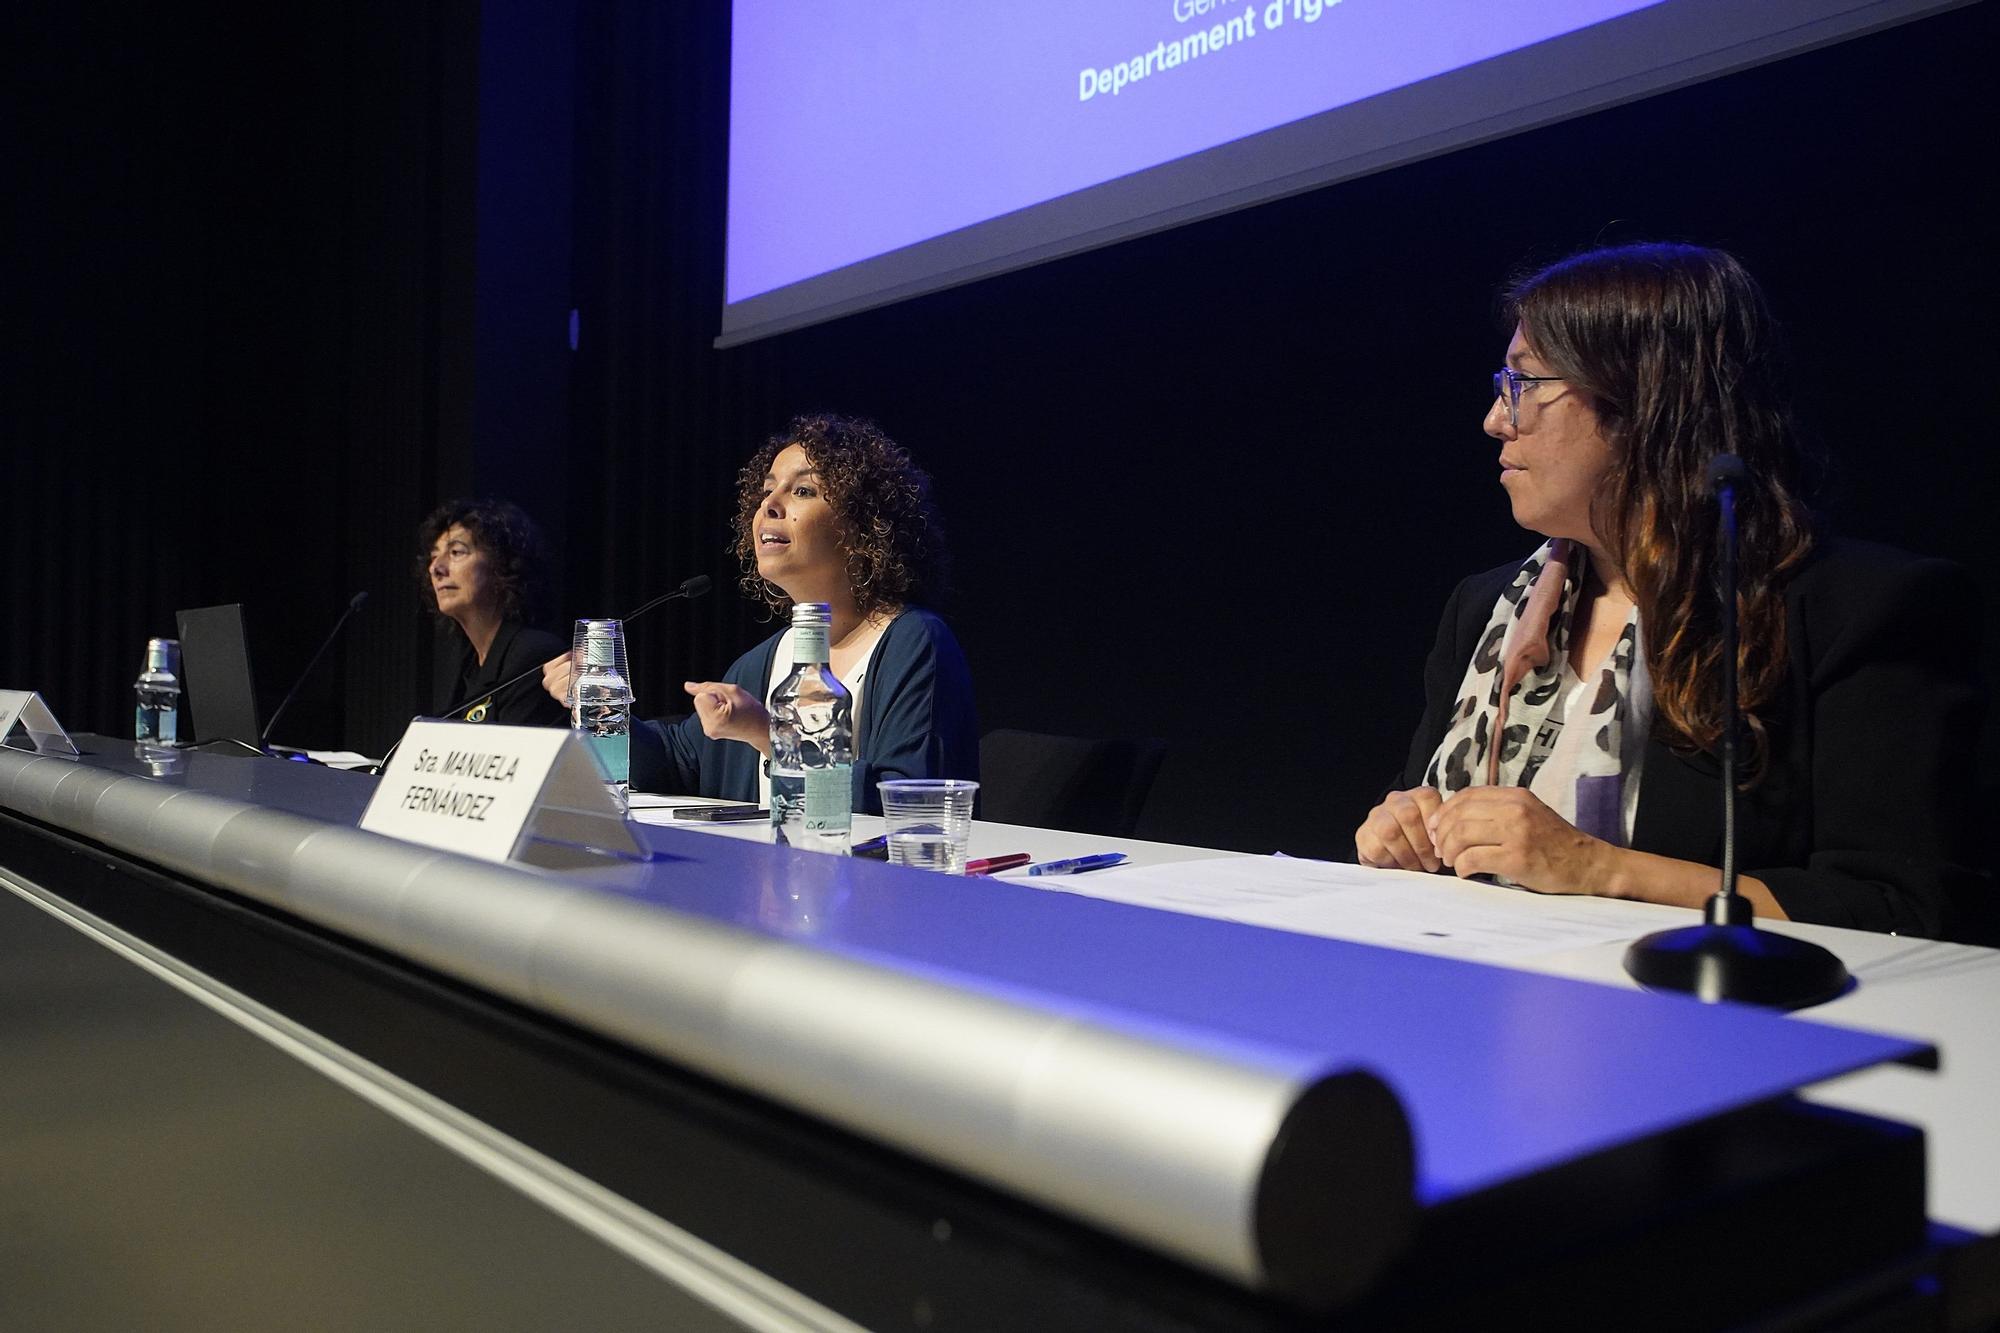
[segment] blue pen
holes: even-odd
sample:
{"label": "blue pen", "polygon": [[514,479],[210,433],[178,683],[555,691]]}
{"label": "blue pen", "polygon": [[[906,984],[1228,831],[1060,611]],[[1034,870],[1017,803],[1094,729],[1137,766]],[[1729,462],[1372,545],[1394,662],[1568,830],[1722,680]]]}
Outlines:
{"label": "blue pen", "polygon": [[1065,875],[1081,873],[1115,866],[1127,860],[1126,853],[1110,852],[1040,863],[1029,867],[1027,872],[1030,876]]}

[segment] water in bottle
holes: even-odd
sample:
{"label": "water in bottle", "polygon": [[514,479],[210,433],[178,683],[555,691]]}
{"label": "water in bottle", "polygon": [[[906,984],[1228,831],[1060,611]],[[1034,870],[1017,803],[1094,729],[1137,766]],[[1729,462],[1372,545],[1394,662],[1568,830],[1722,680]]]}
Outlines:
{"label": "water in bottle", "polygon": [[801,603],[794,606],[792,622],[792,670],[771,692],[769,703],[771,746],[771,807],[775,841],[787,845],[846,855],[851,842],[853,737],[852,696],[831,670],[829,643],[832,610],[826,603]]}
{"label": "water in bottle", "polygon": [[135,740],[161,745],[174,745],[178,738],[178,706],[181,690],[177,675],[179,643],[173,639],[155,638],[148,641],[144,667],[135,684],[136,700]]}
{"label": "water in bottle", "polygon": [[769,768],[771,820],[775,843],[789,844],[803,828],[805,771],[798,765],[796,747],[786,747],[791,751],[782,763],[774,728],[773,753]]}
{"label": "water in bottle", "polygon": [[623,670],[622,624],[617,621],[584,621],[582,660],[573,680],[573,727],[584,735],[603,773],[606,787],[622,807],[626,804],[629,775],[629,727],[632,695]]}

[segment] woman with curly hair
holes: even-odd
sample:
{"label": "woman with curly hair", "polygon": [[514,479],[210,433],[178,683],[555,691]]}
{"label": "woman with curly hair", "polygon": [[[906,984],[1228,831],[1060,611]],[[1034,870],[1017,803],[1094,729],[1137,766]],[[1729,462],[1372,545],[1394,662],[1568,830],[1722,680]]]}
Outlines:
{"label": "woman with curly hair", "polygon": [[534,616],[544,580],[544,548],[538,529],[522,510],[503,499],[449,501],[431,514],[418,529],[419,573],[432,609],[457,628],[437,655],[430,713],[457,705],[452,720],[520,725],[565,726],[565,711],[526,681],[495,694],[480,693],[516,676],[564,647],[559,637],[524,623]]}
{"label": "woman with curly hair", "polygon": [[1955,932],[1985,913],[1970,839],[1981,700],[1964,631],[1979,595],[1962,568],[1881,547],[1818,537],[1802,494],[1801,446],[1776,386],[1776,330],[1757,284],[1731,255],[1688,245],[1636,245],[1582,253],[1526,278],[1509,294],[1514,330],[1484,428],[1498,443],[1499,480],[1519,524],[1549,539],[1530,557],[1463,581],[1447,608],[1426,671],[1427,706],[1400,783],[1356,831],[1357,858],[1369,865],[1492,876],[1541,892],[1602,894],[1698,908],[1718,887],[1722,826],[1715,755],[1724,722],[1721,613],[1715,592],[1717,503],[1706,478],[1715,455],[1736,454],[1749,476],[1738,488],[1740,673],[1748,772],[1738,816],[1739,889],[1759,915],[1930,936]]}
{"label": "woman with curly hair", "polygon": [[[969,672],[955,639],[941,618],[922,606],[943,592],[948,561],[927,475],[873,423],[832,415],[797,417],[740,470],[734,548],[743,566],[743,588],[781,615],[799,601],[831,605],[831,669],[853,694],[855,723],[854,810],[875,813],[881,808],[876,784],[885,777],[977,777],[977,733]],[[791,667],[789,628],[743,654],[720,680],[684,683],[696,712],[680,720],[644,722],[633,729],[631,781],[636,789],[768,801],[769,717],[763,702]],[[559,698],[567,687],[568,660],[550,662],[543,683]]]}

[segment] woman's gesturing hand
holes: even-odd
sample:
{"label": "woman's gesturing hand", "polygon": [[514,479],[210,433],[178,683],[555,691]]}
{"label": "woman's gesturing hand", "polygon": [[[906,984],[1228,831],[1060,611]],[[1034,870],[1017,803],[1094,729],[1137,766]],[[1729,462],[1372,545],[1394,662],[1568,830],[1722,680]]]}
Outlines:
{"label": "woman's gesturing hand", "polygon": [[1526,788],[1479,786],[1461,790],[1428,816],[1427,835],[1436,855],[1461,878],[1481,874],[1497,875],[1524,887],[1547,893],[1605,893],[1610,858],[1618,849],[1577,829]]}
{"label": "woman's gesturing hand", "polygon": [[769,748],[769,715],[757,698],[739,686],[728,682],[684,682],[684,688],[691,697],[704,734],[711,739],[741,741],[767,753]]}
{"label": "woman's gesturing hand", "polygon": [[1428,786],[1391,793],[1369,813],[1355,835],[1356,855],[1361,864],[1384,868],[1398,868],[1415,871],[1436,871],[1442,865],[1427,824],[1443,805],[1443,796]]}
{"label": "woman's gesturing hand", "polygon": [[572,677],[571,654],[565,653],[543,664],[542,679],[545,690],[560,703],[569,706],[568,692]]}

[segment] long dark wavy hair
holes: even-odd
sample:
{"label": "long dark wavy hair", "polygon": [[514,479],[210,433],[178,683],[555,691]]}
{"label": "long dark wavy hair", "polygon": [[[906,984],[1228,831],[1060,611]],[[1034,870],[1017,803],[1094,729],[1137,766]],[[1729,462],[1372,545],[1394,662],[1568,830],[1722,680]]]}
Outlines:
{"label": "long dark wavy hair", "polygon": [[503,620],[535,624],[545,607],[547,561],[545,544],[538,527],[520,507],[502,498],[449,500],[430,514],[417,530],[418,558],[415,571],[422,590],[422,603],[435,613],[436,602],[429,574],[431,553],[439,537],[455,526],[463,526],[486,559],[487,575],[498,588],[498,608]]}
{"label": "long dark wavy hair", "polygon": [[1787,666],[1784,585],[1806,560],[1814,544],[1813,518],[1806,497],[1808,457],[1781,390],[1783,358],[1776,325],[1762,291],[1737,259],[1723,251],[1678,244],[1639,244],[1587,251],[1517,281],[1507,296],[1507,311],[1537,355],[1590,399],[1617,460],[1593,503],[1592,526],[1617,558],[1638,606],[1659,727],[1676,748],[1714,750],[1724,722],[1721,619],[1716,596],[1718,507],[1708,482],[1709,463],[1721,452],[1741,457],[1752,480],[1738,488],[1740,645],[1740,697],[1747,724],[1748,773],[1758,773],[1766,750],[1766,727]]}
{"label": "long dark wavy hair", "polygon": [[791,606],[783,591],[757,574],[754,523],[766,492],[765,479],[777,454],[793,444],[801,446],[817,470],[827,500],[836,517],[838,541],[858,613],[865,617],[880,609],[911,604],[937,605],[948,589],[949,563],[942,523],[934,506],[931,478],[872,421],[819,412],[795,418],[760,449],[739,472],[734,548],[742,566],[741,587],[781,615]]}

